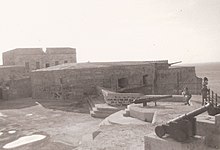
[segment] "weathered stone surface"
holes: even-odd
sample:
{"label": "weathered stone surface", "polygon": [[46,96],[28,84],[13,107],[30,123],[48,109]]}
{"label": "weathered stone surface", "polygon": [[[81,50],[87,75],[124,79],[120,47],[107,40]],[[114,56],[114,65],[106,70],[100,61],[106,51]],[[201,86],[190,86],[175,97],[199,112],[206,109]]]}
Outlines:
{"label": "weathered stone surface", "polygon": [[138,107],[139,105],[137,107],[133,105],[133,107],[129,107],[130,115],[131,117],[139,119],[143,121],[150,122],[152,122],[154,116],[155,110],[144,108]]}
{"label": "weathered stone surface", "polygon": [[[196,87],[201,85],[201,81],[196,77],[194,67],[185,67],[177,69],[175,68],[168,68],[168,62],[159,62],[161,63],[153,62],[101,62],[99,63],[74,63],[56,66],[51,67],[42,69],[32,72],[31,76],[33,88],[33,97],[36,98],[59,99],[75,99],[84,95],[88,95],[97,94],[97,86],[106,88],[116,92],[127,91],[131,91],[131,89],[135,89],[144,86],[148,88],[143,88],[141,92],[151,94],[179,94],[178,90],[184,89],[179,85],[189,86],[190,91],[193,93],[199,93],[201,88]],[[123,101],[127,98],[122,97],[122,99],[118,94],[115,99],[113,93],[108,95],[113,95],[112,100],[117,99]],[[178,81],[171,77],[179,75],[180,73],[182,78],[178,78]],[[172,76],[168,75],[172,72]],[[161,74],[167,74],[165,76]],[[190,80],[192,77],[193,81]],[[190,86],[193,84],[195,86]],[[126,100],[129,101],[129,98]]]}
{"label": "weathered stone surface", "polygon": [[30,97],[31,95],[31,84],[30,79],[23,66],[1,66],[0,69],[0,99],[6,100],[11,99],[21,98]]}
{"label": "weathered stone surface", "polygon": [[216,129],[215,123],[211,121],[207,120],[197,120],[196,125],[197,134],[202,136],[206,136]]}
{"label": "weathered stone surface", "polygon": [[143,121],[142,121],[136,118],[130,117],[129,116],[127,117],[123,116],[124,112],[124,110],[120,110],[122,111],[119,111],[111,115],[104,119],[100,125],[100,126],[105,125],[115,124],[128,125],[136,124],[137,125],[146,125],[150,123]]}
{"label": "weathered stone surface", "polygon": [[27,71],[36,70],[36,69],[45,68],[47,63],[48,66],[53,66],[66,63],[75,63],[76,61],[76,49],[74,48],[70,48],[64,47],[62,48],[46,48],[46,52],[44,52],[42,48],[19,48],[5,52],[3,54],[3,64],[4,66],[13,65],[18,65],[25,66]]}
{"label": "weathered stone surface", "polygon": [[205,144],[209,147],[217,149],[220,149],[220,134],[213,131],[214,132],[212,132],[207,135],[206,134],[205,140]]}
{"label": "weathered stone surface", "polygon": [[2,95],[3,93],[2,99],[7,100],[22,98],[32,97],[31,96],[31,85],[30,78],[23,78],[25,79],[13,80],[9,81],[8,84],[8,88],[3,88]]}
{"label": "weathered stone surface", "polygon": [[160,138],[155,135],[155,133],[153,133],[146,135],[144,138],[144,142],[145,150],[206,150],[206,148],[204,144],[204,139],[202,137],[198,136],[196,136],[185,143],[178,142],[172,139],[167,137],[163,138]]}
{"label": "weathered stone surface", "polygon": [[24,67],[22,66],[0,66],[0,85],[1,87],[1,83],[5,81],[14,80],[16,80],[28,77],[28,74],[26,72]]}
{"label": "weathered stone surface", "polygon": [[[182,90],[186,87],[188,87],[188,88],[192,94],[200,94],[200,92],[202,84],[201,85],[202,79],[195,76],[195,67],[178,67],[176,68],[171,68],[168,70],[158,70],[157,79],[157,85],[158,89],[157,90],[158,94],[181,94]],[[170,84],[169,85],[169,86],[166,85]],[[178,81],[178,85],[177,83]],[[198,84],[199,83],[201,84]]]}

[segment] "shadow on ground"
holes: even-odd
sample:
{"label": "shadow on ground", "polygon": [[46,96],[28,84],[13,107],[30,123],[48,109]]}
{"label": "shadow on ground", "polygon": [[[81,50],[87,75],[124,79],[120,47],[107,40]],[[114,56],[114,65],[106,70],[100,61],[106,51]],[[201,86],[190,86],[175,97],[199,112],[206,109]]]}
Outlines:
{"label": "shadow on ground", "polygon": [[13,109],[20,109],[37,105],[41,105],[46,108],[48,109],[59,110],[69,112],[85,113],[89,113],[89,106],[87,102],[87,101],[82,100],[78,101],[70,100],[50,100],[38,99],[26,98],[22,98],[24,99],[6,100],[1,100],[0,103],[0,110]]}
{"label": "shadow on ground", "polygon": [[6,100],[0,100],[0,110],[11,109],[20,109],[33,106],[38,105],[34,102],[36,101],[31,98],[24,98],[22,99]]}
{"label": "shadow on ground", "polygon": [[89,106],[87,102],[87,101],[82,100],[78,101],[70,100],[49,100],[35,99],[36,103],[37,102],[44,107],[48,109],[59,110],[69,112],[81,113],[85,113],[89,114]]}

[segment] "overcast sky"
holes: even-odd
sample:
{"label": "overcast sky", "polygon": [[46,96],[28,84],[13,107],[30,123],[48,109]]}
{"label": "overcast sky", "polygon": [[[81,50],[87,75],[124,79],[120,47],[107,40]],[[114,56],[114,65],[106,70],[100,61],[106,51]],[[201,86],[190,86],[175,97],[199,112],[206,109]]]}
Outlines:
{"label": "overcast sky", "polygon": [[[78,62],[93,61],[114,61],[137,60],[154,60],[167,59],[171,62],[182,60],[184,63],[205,62],[219,61],[220,53],[220,0],[0,0],[0,53],[12,49],[26,47],[75,47],[77,50],[77,56]],[[0,65],[2,60],[0,59]]]}

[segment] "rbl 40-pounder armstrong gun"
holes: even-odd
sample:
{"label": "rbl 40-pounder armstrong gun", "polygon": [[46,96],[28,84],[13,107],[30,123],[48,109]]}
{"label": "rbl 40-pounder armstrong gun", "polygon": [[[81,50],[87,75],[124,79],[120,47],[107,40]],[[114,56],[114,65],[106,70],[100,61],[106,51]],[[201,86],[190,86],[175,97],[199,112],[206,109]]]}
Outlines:
{"label": "rbl 40-pounder armstrong gun", "polygon": [[204,112],[208,111],[208,114],[213,116],[220,113],[220,109],[219,106],[215,107],[210,103],[209,103],[202,107],[180,116],[167,122],[166,124],[160,125],[155,128],[155,132],[157,136],[161,138],[165,135],[167,134],[172,138],[176,140],[176,141],[183,142],[196,135],[196,120],[195,116],[196,116],[203,113]]}
{"label": "rbl 40-pounder armstrong gun", "polygon": [[148,102],[155,102],[155,106],[156,106],[156,102],[159,100],[167,98],[171,98],[173,96],[171,95],[145,95],[143,96],[135,99],[130,103],[138,104],[143,103],[143,106],[146,106]]}

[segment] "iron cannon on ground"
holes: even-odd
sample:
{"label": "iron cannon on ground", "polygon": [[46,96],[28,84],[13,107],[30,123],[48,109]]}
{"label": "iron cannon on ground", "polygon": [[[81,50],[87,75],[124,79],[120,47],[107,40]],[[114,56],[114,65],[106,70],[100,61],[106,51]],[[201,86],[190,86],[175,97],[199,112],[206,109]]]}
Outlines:
{"label": "iron cannon on ground", "polygon": [[146,95],[142,96],[133,100],[131,103],[138,104],[143,103],[143,106],[146,106],[148,102],[155,102],[155,106],[156,106],[156,102],[159,100],[167,98],[171,98],[173,96],[171,95]]}
{"label": "iron cannon on ground", "polygon": [[187,141],[190,137],[192,137],[196,135],[196,120],[195,116],[196,116],[205,112],[208,111],[208,114],[213,116],[220,113],[220,106],[214,107],[212,103],[209,103],[204,106],[194,110],[188,113],[182,115],[167,122],[166,124],[160,125],[155,128],[155,132],[157,136],[161,138],[166,135],[168,135],[175,140],[179,142],[183,142]]}

